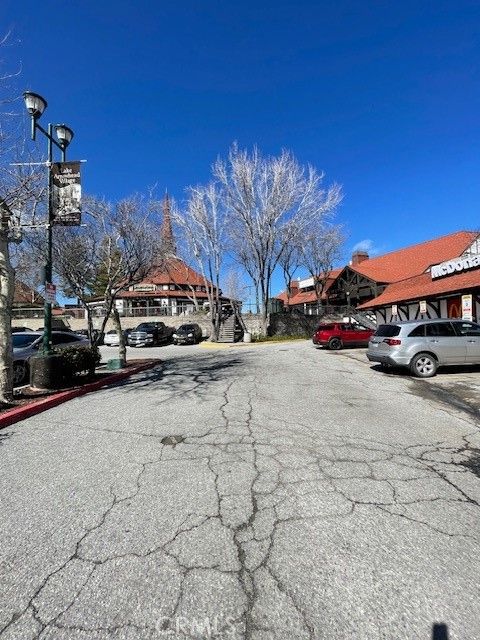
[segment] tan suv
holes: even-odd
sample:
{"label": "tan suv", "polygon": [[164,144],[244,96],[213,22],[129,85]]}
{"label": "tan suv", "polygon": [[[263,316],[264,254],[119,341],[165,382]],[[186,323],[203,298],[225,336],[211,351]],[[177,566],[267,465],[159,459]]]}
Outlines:
{"label": "tan suv", "polygon": [[367,352],[368,361],[379,363],[383,366],[399,366],[408,367],[413,375],[424,378],[434,376],[439,366],[470,364],[480,364],[480,324],[458,319],[434,319],[402,322],[379,325],[375,333],[370,339]]}

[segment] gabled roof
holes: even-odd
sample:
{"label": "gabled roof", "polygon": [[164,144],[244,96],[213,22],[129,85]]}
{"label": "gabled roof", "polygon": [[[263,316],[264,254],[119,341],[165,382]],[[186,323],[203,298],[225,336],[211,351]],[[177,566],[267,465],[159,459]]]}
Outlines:
{"label": "gabled roof", "polygon": [[[287,298],[287,293],[285,290],[275,297],[282,301],[285,305],[289,304],[291,306],[307,303],[316,302],[316,294],[314,290],[305,291],[300,289],[295,295],[291,295],[289,301]],[[344,267],[333,269],[330,271],[321,296],[322,301],[326,299],[326,294],[339,275],[344,269]],[[298,285],[298,281],[292,281],[291,285]]]}
{"label": "gabled roof", "polygon": [[432,265],[440,263],[460,256],[474,241],[480,233],[469,231],[460,231],[455,233],[397,250],[380,256],[367,259],[356,265],[351,265],[351,269],[379,283],[388,283],[397,282],[421,274]]}
{"label": "gabled roof", "polygon": [[201,286],[206,286],[202,275],[190,268],[182,259],[175,257],[171,257],[166,259],[164,263],[158,268],[153,270],[149,275],[141,284],[157,284],[155,285],[169,284]]}
{"label": "gabled roof", "polygon": [[471,288],[480,287],[480,270],[475,270],[462,272],[451,275],[448,277],[432,280],[430,273],[424,273],[402,281],[390,284],[386,288],[381,294],[374,299],[359,306],[358,309],[368,309],[397,303],[424,299],[446,293],[464,292]]}

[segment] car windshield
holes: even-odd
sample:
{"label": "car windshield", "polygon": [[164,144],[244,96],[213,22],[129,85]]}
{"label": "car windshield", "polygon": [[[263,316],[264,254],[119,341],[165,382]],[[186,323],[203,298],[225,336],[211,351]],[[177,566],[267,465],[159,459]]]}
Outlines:
{"label": "car windshield", "polygon": [[38,334],[27,335],[21,334],[13,334],[12,337],[13,348],[25,348],[29,346],[39,338]]}
{"label": "car windshield", "polygon": [[400,326],[393,324],[383,324],[378,327],[375,333],[376,336],[385,337],[393,337],[399,335],[400,331]]}
{"label": "car windshield", "polygon": [[195,328],[195,326],[193,325],[183,325],[179,327],[179,331],[193,331]]}
{"label": "car windshield", "polygon": [[137,331],[146,330],[151,330],[155,328],[155,325],[147,323],[142,323],[138,325],[136,329]]}

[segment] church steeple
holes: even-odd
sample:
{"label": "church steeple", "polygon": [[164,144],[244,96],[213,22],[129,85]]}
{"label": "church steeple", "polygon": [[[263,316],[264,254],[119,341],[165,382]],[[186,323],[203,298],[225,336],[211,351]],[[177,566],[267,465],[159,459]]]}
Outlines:
{"label": "church steeple", "polygon": [[166,191],[163,203],[163,218],[161,228],[161,238],[163,250],[167,256],[172,256],[176,255],[176,245],[173,234],[171,216],[170,199]]}

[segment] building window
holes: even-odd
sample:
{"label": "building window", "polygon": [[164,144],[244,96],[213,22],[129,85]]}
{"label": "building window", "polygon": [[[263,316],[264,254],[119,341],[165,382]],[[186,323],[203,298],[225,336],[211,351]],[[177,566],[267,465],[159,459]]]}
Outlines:
{"label": "building window", "polygon": [[169,289],[169,285],[168,284],[164,284],[163,286],[162,284],[162,288],[163,290],[167,290]]}
{"label": "building window", "polygon": [[175,286],[174,284],[170,284],[169,286],[170,290],[175,290]]}

